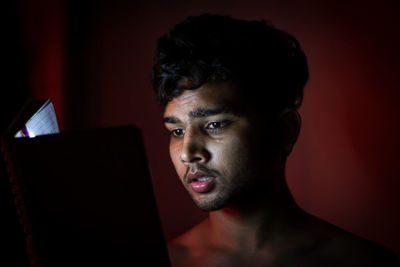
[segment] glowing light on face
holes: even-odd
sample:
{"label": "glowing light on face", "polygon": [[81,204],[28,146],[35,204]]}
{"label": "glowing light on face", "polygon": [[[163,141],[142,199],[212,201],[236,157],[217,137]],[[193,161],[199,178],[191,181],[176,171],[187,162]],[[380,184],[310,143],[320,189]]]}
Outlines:
{"label": "glowing light on face", "polygon": [[180,180],[195,202],[201,209],[209,211],[219,209],[229,205],[234,202],[245,188],[260,176],[261,164],[259,160],[261,139],[258,129],[260,128],[259,121],[245,112],[234,87],[229,83],[206,84],[197,89],[185,91],[178,97],[169,102],[165,109],[164,118],[165,125],[170,134],[170,155]]}

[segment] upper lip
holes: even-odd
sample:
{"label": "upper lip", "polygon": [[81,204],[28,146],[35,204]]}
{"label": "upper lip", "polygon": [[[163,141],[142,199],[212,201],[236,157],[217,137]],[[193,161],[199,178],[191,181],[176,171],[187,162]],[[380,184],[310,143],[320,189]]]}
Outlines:
{"label": "upper lip", "polygon": [[198,171],[194,173],[188,173],[186,179],[187,177],[187,182],[190,183],[194,181],[196,179],[203,177],[213,177],[215,176],[202,172]]}

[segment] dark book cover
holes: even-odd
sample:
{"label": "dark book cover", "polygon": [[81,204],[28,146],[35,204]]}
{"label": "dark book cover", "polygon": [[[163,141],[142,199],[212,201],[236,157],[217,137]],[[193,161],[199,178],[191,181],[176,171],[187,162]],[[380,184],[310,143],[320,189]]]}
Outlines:
{"label": "dark book cover", "polygon": [[136,266],[145,264],[151,266],[169,266],[168,256],[164,239],[141,133],[134,125],[77,131],[37,136],[33,138],[6,138],[3,142],[3,149],[7,163],[16,204],[26,236],[28,257],[32,266],[95,266],[99,265],[120,266]]}

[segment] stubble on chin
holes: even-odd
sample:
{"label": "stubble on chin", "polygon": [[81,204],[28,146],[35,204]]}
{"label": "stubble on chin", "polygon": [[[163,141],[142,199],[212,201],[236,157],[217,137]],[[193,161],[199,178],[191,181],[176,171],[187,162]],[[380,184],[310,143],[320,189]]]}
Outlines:
{"label": "stubble on chin", "polygon": [[224,184],[218,184],[211,192],[205,193],[199,193],[193,192],[190,188],[186,188],[189,194],[197,207],[206,212],[219,210],[226,207],[231,205],[234,198],[235,193],[232,189]]}
{"label": "stubble on chin", "polygon": [[206,212],[214,211],[219,210],[228,206],[229,206],[229,201],[230,197],[229,194],[219,195],[215,197],[211,198],[204,196],[200,198],[196,196],[194,196],[194,193],[190,193],[191,196],[193,200],[197,207]]}
{"label": "stubble on chin", "polygon": [[[249,185],[247,179],[243,179],[242,177],[235,177],[235,179],[227,180],[224,177],[221,173],[213,169],[208,168],[201,165],[196,165],[187,168],[183,177],[182,182],[185,188],[198,208],[206,212],[219,210],[227,207],[231,207],[235,206],[243,200],[249,192],[246,190]],[[189,172],[195,172],[200,171],[217,177],[217,183],[213,189],[209,192],[205,193],[198,193],[193,191],[190,184],[187,180],[187,176]],[[241,174],[243,172],[237,171]]]}

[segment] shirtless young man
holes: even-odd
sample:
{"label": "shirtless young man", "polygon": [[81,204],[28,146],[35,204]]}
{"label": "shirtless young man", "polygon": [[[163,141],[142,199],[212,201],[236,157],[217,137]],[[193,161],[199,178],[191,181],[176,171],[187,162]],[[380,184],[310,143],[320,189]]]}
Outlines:
{"label": "shirtless young man", "polygon": [[292,36],[261,21],[245,21],[223,16],[207,15],[192,17],[179,24],[168,34],[159,39],[153,76],[154,87],[161,103],[165,105],[164,116],[165,125],[170,132],[170,155],[181,182],[199,208],[209,212],[209,216],[202,222],[169,243],[169,250],[172,266],[333,266],[399,266],[395,255],[383,247],[353,235],[306,213],[297,206],[288,189],[285,179],[285,162],[298,136],[301,121],[297,109],[301,103],[304,86],[308,78],[308,69],[305,56],[298,43]]}

